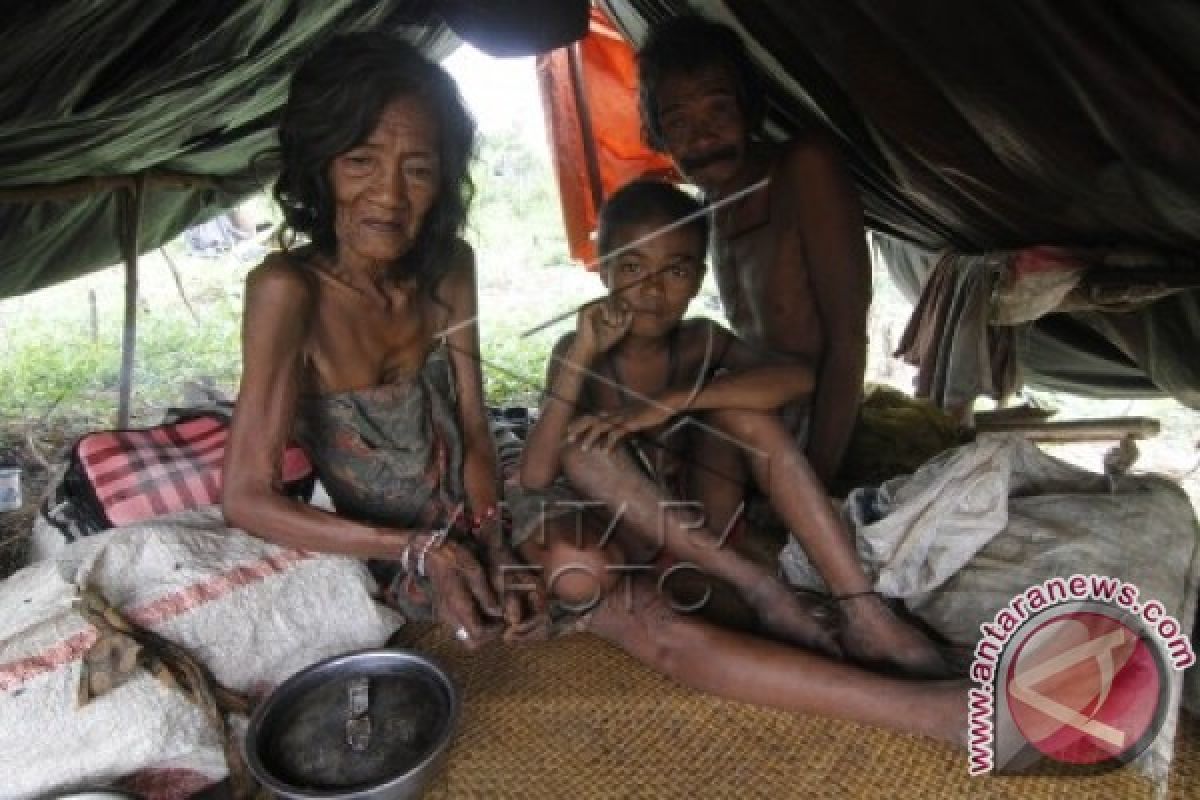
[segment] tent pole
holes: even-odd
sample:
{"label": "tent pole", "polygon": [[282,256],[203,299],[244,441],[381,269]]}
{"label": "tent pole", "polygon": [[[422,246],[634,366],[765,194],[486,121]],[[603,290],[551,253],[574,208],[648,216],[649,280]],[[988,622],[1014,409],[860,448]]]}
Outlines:
{"label": "tent pole", "polygon": [[568,61],[570,69],[572,89],[580,123],[586,166],[594,209],[597,215],[604,201],[603,187],[590,112],[585,90],[581,56],[578,42],[567,46]]}
{"label": "tent pole", "polygon": [[106,176],[85,178],[53,184],[17,187],[0,187],[0,203],[28,203],[71,199],[107,191],[132,191],[140,179],[146,187],[158,189],[210,188],[219,189],[220,185],[217,178],[193,174],[162,171],[150,171],[139,175]]}
{"label": "tent pole", "polygon": [[119,235],[125,266],[125,300],[119,385],[119,393],[116,428],[121,429],[128,428],[130,419],[134,361],[136,342],[138,283],[138,259],[140,224],[145,197],[146,181],[145,174],[140,174],[131,189],[122,190],[119,196]]}

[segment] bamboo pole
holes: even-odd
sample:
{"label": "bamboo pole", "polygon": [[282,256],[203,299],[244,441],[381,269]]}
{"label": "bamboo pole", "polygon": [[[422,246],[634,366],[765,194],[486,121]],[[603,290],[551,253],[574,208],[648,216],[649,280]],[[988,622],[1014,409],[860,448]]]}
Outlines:
{"label": "bamboo pole", "polygon": [[131,407],[133,372],[136,341],[138,285],[138,263],[140,224],[148,180],[146,175],[138,175],[131,190],[123,190],[119,197],[119,235],[125,266],[125,300],[117,420],[117,429],[129,428]]}
{"label": "bamboo pole", "polygon": [[126,272],[125,301],[117,417],[117,428],[128,427],[131,412],[132,384],[135,351],[138,286],[138,262],[141,218],[147,190],[155,189],[219,188],[219,180],[211,176],[167,171],[146,171],[138,174],[88,177],[52,184],[0,188],[0,203],[26,203],[65,200],[111,191],[118,193],[118,214],[117,231]]}

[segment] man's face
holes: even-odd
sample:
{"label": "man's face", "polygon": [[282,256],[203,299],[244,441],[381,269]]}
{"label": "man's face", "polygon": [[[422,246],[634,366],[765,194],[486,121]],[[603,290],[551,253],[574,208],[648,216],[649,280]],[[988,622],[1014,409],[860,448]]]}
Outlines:
{"label": "man's face", "polygon": [[667,151],[685,178],[709,192],[725,190],[741,168],[747,144],[745,122],[738,102],[735,83],[728,69],[721,65],[713,65],[690,73],[677,73],[666,76],[660,83],[656,95],[660,125]]}

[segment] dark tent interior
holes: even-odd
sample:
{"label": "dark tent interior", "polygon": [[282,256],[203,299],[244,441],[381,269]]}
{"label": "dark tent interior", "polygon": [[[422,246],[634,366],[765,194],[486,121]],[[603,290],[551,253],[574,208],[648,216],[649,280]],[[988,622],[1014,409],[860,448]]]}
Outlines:
{"label": "dark tent interior", "polygon": [[[635,47],[649,22],[692,9],[736,24],[769,81],[769,130],[778,137],[805,126],[828,125],[842,141],[862,194],[870,224],[898,253],[888,261],[896,278],[914,298],[934,252],[981,254],[1043,246],[1079,249],[1109,284],[1195,287],[1200,169],[1193,157],[1200,134],[1200,101],[1194,89],[1200,68],[1200,9],[1189,3],[1014,2],[978,5],[935,0],[683,2],[611,0],[600,4]],[[122,187],[143,175],[146,187],[137,248],[147,251],[271,181],[271,129],[291,69],[313,43],[336,32],[378,26],[402,30],[431,55],[445,56],[461,37],[496,55],[541,52],[579,36],[586,26],[584,3],[514,2],[498,13],[491,4],[466,0],[314,3],[267,0],[253,3],[67,4],[19,4],[5,20],[6,50],[0,58],[0,297],[30,292],[121,260]],[[1200,378],[1187,350],[1200,336],[1196,292],[1184,290],[1126,313],[1048,313],[1017,338],[1018,359],[1030,383],[1103,396],[1170,394],[1195,408]]]}
{"label": "dark tent interior", "polygon": [[[1069,294],[986,339],[1004,392],[1023,384],[1095,397],[1172,397],[1191,410],[1200,405],[1200,215],[1200,3],[1073,0],[593,0],[256,0],[236,3],[187,0],[82,2],[12,3],[0,30],[0,299],[34,292],[145,253],[270,186],[274,129],[292,71],[313,47],[335,34],[368,29],[395,30],[437,60],[465,42],[497,57],[564,54],[587,33],[598,11],[635,50],[652,24],[682,13],[699,13],[734,26],[767,81],[767,134],[778,139],[816,125],[834,132],[861,194],[874,247],[907,297],[918,303],[936,275],[993,289],[1013,265],[1037,271],[1068,263],[1075,281]],[[794,797],[973,796],[961,759],[928,746],[816,720],[804,731],[803,752],[785,739],[801,732],[792,716],[723,707],[723,719],[673,687],[644,679],[606,645],[568,644],[563,658],[584,677],[572,688],[527,650],[507,657],[503,669],[522,673],[568,732],[530,740],[546,772],[577,770],[563,785],[596,797],[678,797],[744,790],[744,796],[788,796],[789,773],[770,767],[807,759],[821,778]],[[682,709],[671,730],[692,726],[733,748],[719,776],[705,764],[676,764],[641,794],[603,752],[570,751],[570,731],[617,751],[626,745],[667,753],[677,740],[638,725],[638,708],[655,708],[660,694]],[[506,742],[471,742],[494,775],[510,767],[502,745],[528,733],[505,715],[522,711],[489,661],[462,656],[446,637],[422,629],[412,641],[461,667],[471,692],[495,696],[479,713]],[[1169,793],[1155,794],[1124,773],[1083,796],[1189,796],[1200,783],[1200,735],[1193,719],[1176,752]],[[603,730],[586,720],[612,710],[593,688],[616,675],[634,710]],[[996,797],[1062,797],[1065,784],[1041,775],[1027,783],[996,781],[987,789]],[[612,191],[611,181],[562,188],[567,222],[590,194]],[[486,796],[469,777],[458,788],[429,796]],[[516,774],[503,796],[530,796]],[[592,106],[591,122],[602,128],[609,108]],[[654,161],[644,152],[629,161],[635,173]]]}

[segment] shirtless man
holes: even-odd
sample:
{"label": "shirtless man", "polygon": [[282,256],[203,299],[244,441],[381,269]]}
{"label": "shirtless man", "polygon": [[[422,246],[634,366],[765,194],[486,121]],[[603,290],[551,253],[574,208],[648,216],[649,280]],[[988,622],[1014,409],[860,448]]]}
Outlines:
{"label": "shirtless man", "polygon": [[780,146],[760,138],[765,103],[757,75],[734,31],[697,17],[679,17],[653,29],[638,56],[641,114],[649,145],[669,155],[686,178],[703,190],[706,203],[718,202],[767,178],[770,184],[720,208],[713,214],[713,260],[717,284],[730,325],[746,342],[774,355],[794,357],[815,369],[814,392],[808,409],[794,409],[790,422],[815,472],[827,488],[837,473],[856,418],[866,363],[866,332],[871,280],[860,202],[833,143],[824,132],[810,131]]}

